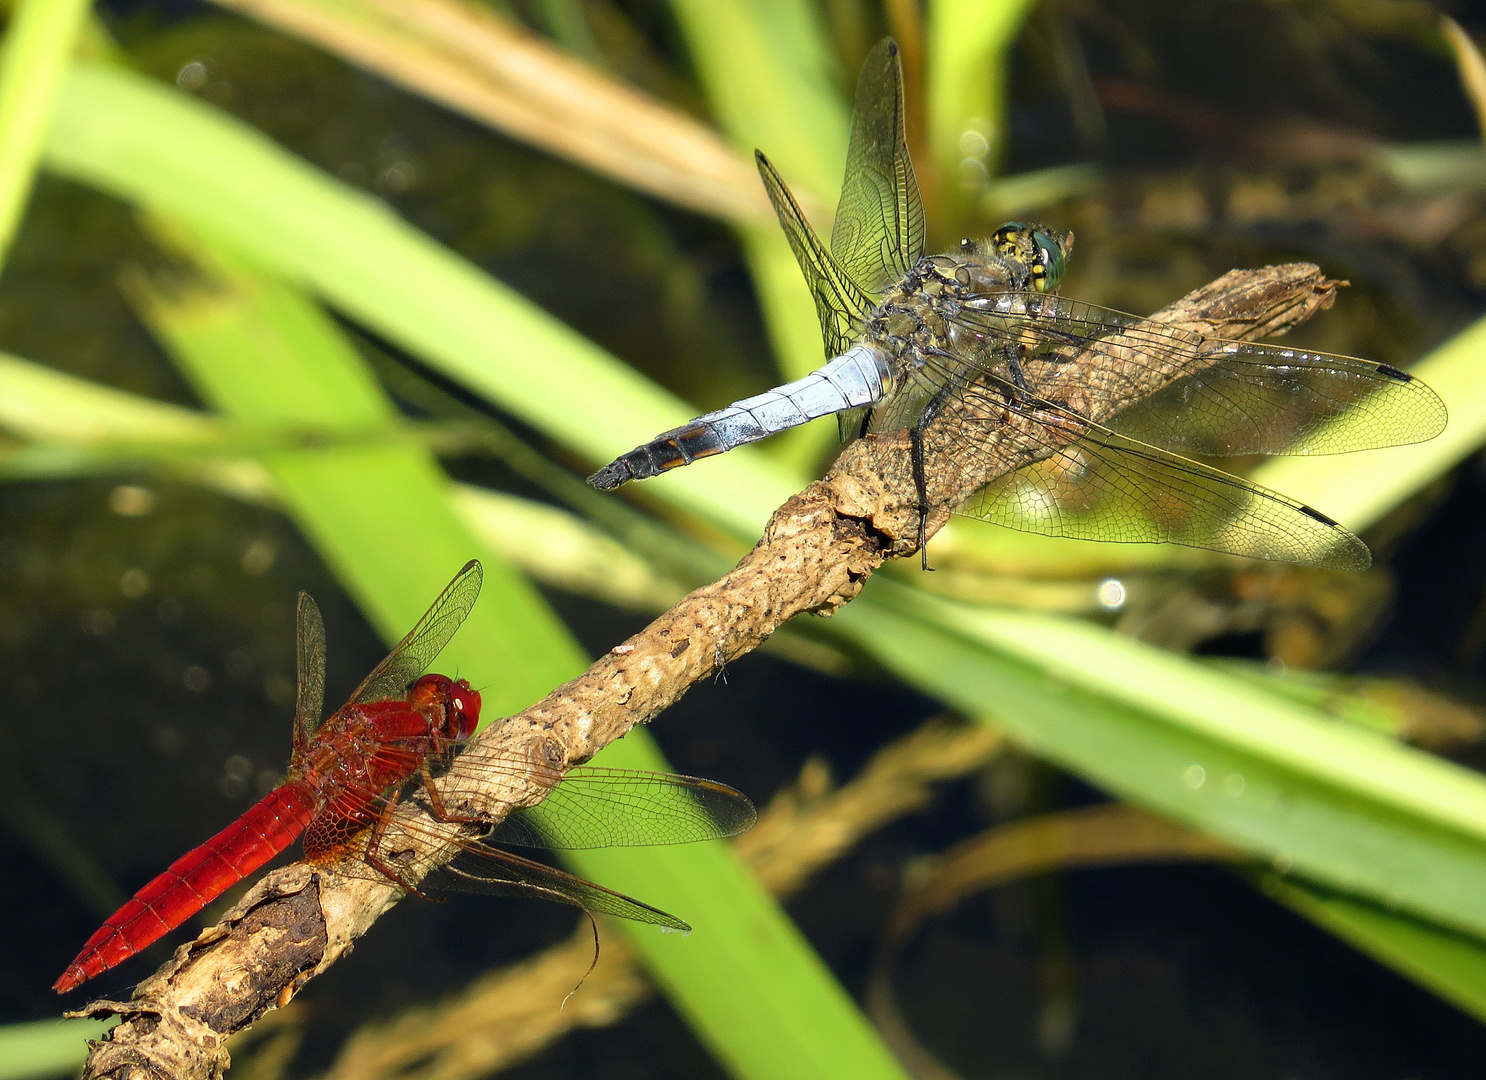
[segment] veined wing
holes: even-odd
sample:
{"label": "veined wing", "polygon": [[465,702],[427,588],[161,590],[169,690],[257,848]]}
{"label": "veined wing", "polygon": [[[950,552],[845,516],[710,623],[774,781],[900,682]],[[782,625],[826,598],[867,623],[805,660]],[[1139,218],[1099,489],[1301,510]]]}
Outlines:
{"label": "veined wing", "polygon": [[874,301],[841,267],[821,242],[799,208],[784,182],[764,154],[756,151],[757,166],[776,213],[815,301],[827,357],[834,357],[849,351],[860,324]]}
{"label": "veined wing", "polygon": [[512,814],[495,827],[488,839],[503,843],[563,850],[677,844],[733,836],[749,830],[757,819],[751,800],[737,790],[718,782],[690,776],[597,767],[579,767],[568,771],[539,806]]}
{"label": "veined wing", "polygon": [[372,671],[348,699],[350,703],[405,697],[411,684],[423,674],[459,628],[473,606],[482,586],[483,570],[478,560],[472,560],[463,567],[408,634]]}
{"label": "veined wing", "polygon": [[297,683],[291,768],[323,718],[325,679],[326,645],[323,621],[318,605],[308,593],[301,591],[298,595],[296,614]]}
{"label": "veined wing", "polygon": [[523,896],[563,903],[580,908],[592,914],[602,914],[665,927],[685,934],[692,928],[685,921],[658,908],[576,876],[516,854],[471,843],[452,861],[429,875],[421,886],[433,892],[455,891],[489,895]]}
{"label": "veined wing", "polygon": [[839,265],[862,290],[874,294],[902,278],[924,253],[926,217],[906,142],[901,64],[897,44],[889,38],[879,42],[867,56],[856,86],[854,114],[844,181],[831,236],[831,251]]}
{"label": "veined wing", "polygon": [[[686,930],[687,923],[652,906],[548,866],[491,846],[488,841],[564,849],[684,843],[735,835],[751,827],[757,816],[748,798],[729,786],[695,777],[596,767],[579,767],[559,779],[543,804],[505,819],[480,840],[461,838],[459,827],[427,820],[400,823],[382,843],[377,858],[430,891],[448,890],[501,895],[527,895],[566,903],[599,913]],[[383,791],[346,791],[333,809],[343,809],[344,831],[340,845],[320,845],[335,853],[338,870],[355,876],[384,876],[361,858],[353,847],[359,838],[370,839],[367,811],[374,813],[386,804]],[[432,850],[454,841],[462,849],[452,862],[435,869],[426,877],[406,841],[420,837]],[[459,767],[508,774],[533,767],[529,757],[480,757]]]}
{"label": "veined wing", "polygon": [[[985,409],[983,438],[994,438],[996,428],[1041,459],[992,481],[961,508],[960,512],[1021,530],[1072,538],[1124,542],[1176,543],[1250,557],[1345,570],[1363,570],[1372,562],[1367,547],[1354,535],[1321,512],[1268,489],[1122,435],[1049,402],[1027,399],[1013,403],[1014,392],[977,384],[966,398]],[[972,467],[979,457],[992,472],[989,442],[985,447],[967,446],[963,452]]]}
{"label": "veined wing", "polygon": [[[723,783],[685,775],[582,765],[565,771],[542,768],[525,755],[510,756],[450,747],[438,758],[429,760],[436,774],[455,768],[465,783],[485,779],[496,782],[535,773],[551,787],[544,801],[535,807],[516,811],[494,826],[484,839],[496,843],[561,850],[670,845],[730,837],[749,830],[756,821],[756,810],[746,795]],[[330,810],[365,823],[368,808],[374,817],[387,802],[386,791],[360,785],[344,790]],[[388,740],[381,745],[384,761],[400,752],[427,753],[427,739],[421,737],[408,740]],[[422,781],[413,775],[409,784],[415,789]],[[443,791],[441,776],[433,781]]]}
{"label": "veined wing", "polygon": [[[1328,454],[1426,441],[1443,431],[1448,416],[1443,402],[1427,384],[1401,370],[1374,361],[1272,345],[1212,338],[1055,295],[1009,292],[972,300],[955,320],[960,328],[988,342],[1015,341],[1033,380],[1037,362],[1064,364],[1080,353],[1102,354],[1119,362],[1101,365],[1098,390],[1104,400],[1130,402],[1107,423],[1110,429],[1132,439],[1182,453],[1218,456],[1241,454]],[[999,360],[996,349],[972,350],[993,366]],[[1152,394],[1143,392],[1152,385],[1163,387]]]}
{"label": "veined wing", "polygon": [[[603,914],[663,926],[682,932],[690,930],[689,924],[665,911],[537,861],[477,841],[460,838],[457,826],[428,821],[403,823],[383,841],[377,857],[401,878],[397,884],[414,884],[426,894],[461,892],[482,895],[530,897],[568,904],[595,914]],[[346,876],[385,882],[388,876],[364,860],[356,851],[347,849],[334,860],[335,869]],[[428,855],[413,855],[410,840],[434,852],[452,843],[459,849],[451,861],[434,867]],[[372,831],[364,822],[356,838],[364,845]]]}

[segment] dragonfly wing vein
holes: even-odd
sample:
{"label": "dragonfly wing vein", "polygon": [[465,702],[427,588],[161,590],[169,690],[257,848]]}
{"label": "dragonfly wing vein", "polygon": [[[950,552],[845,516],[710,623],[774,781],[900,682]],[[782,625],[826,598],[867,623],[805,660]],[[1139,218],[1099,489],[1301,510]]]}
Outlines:
{"label": "dragonfly wing vein", "polygon": [[[988,408],[995,409],[1030,464],[995,477],[960,509],[961,513],[1018,529],[1062,537],[1123,542],[1175,543],[1256,558],[1341,569],[1365,569],[1371,562],[1367,548],[1356,536],[1318,511],[1258,485],[1132,439],[1070,413],[1049,402],[1018,405],[977,387]],[[1033,412],[1062,420],[1052,429]],[[966,451],[973,458],[983,452],[973,446]]]}
{"label": "dragonfly wing vein", "polygon": [[1130,315],[1057,296],[1009,293],[979,298],[955,318],[962,335],[1017,343],[1028,371],[1057,370],[1076,360],[1091,372],[1080,411],[1098,417],[1115,430],[1143,442],[1182,453],[1217,456],[1245,454],[1328,454],[1424,441],[1442,432],[1448,417],[1443,402],[1425,383],[1391,366],[1357,358],[1265,344],[1208,338],[1186,329],[1147,322]]}
{"label": "dragonfly wing vein", "polygon": [[846,170],[831,237],[831,251],[845,272],[865,291],[877,291],[902,278],[923,254],[925,239],[924,209],[906,142],[901,66],[896,42],[884,38],[867,56],[858,80]]}

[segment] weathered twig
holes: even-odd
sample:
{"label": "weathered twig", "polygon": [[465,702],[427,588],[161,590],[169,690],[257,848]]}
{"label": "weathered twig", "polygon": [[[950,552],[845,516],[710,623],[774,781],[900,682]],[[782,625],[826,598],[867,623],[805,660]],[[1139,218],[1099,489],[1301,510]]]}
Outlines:
{"label": "weathered twig", "polygon": [[[581,764],[638,723],[648,722],[718,667],[754,649],[787,620],[803,612],[828,614],[855,597],[883,560],[915,551],[919,506],[907,465],[905,434],[867,437],[845,450],[831,473],[779,507],[753,550],[726,577],[695,591],[568,684],[473,740],[441,783],[444,800],[458,810],[497,818],[543,799],[555,769]],[[327,968],[404,893],[389,881],[298,864],[267,875],[229,914],[139,986],[131,1002],[94,1002],[86,1014],[126,1017],[92,1053],[84,1076],[156,1076],[184,1080],[215,1077],[227,1066],[222,1040],[290,999],[307,980]],[[1337,286],[1311,265],[1297,265],[1233,272],[1151,317],[1150,322],[1220,337],[1254,338],[1283,331],[1330,304]],[[1044,399],[1067,402],[1100,420],[1163,386],[1169,375],[1145,366],[1133,377],[1118,347],[1102,349],[1027,373],[1033,392]],[[966,476],[953,452],[954,439],[928,438],[931,531],[982,484],[1035,459],[1012,429],[990,474],[981,454],[977,474]],[[410,865],[426,866],[456,852],[452,842],[433,852],[425,819],[415,833],[390,837],[383,851],[406,851]],[[532,762],[532,771],[490,783],[491,770],[461,768],[461,763],[482,758]],[[943,432],[966,420],[951,409],[943,416]],[[400,814],[422,813],[412,804]]]}
{"label": "weathered twig", "polygon": [[[436,1005],[411,1009],[390,1022],[367,1024],[350,1039],[323,1080],[474,1080],[519,1063],[573,1030],[614,1024],[655,993],[634,950],[605,924],[600,961],[576,995],[568,996],[592,963],[593,939],[585,920],[571,938],[519,963],[481,976],[468,987]],[[772,893],[783,900],[795,894],[817,870],[841,857],[868,834],[932,801],[935,786],[988,765],[1006,745],[1002,735],[983,725],[934,721],[880,750],[853,781],[833,790],[828,773],[818,759],[807,762],[798,782],[781,792],[762,813],[755,828],[737,840],[738,852]]]}

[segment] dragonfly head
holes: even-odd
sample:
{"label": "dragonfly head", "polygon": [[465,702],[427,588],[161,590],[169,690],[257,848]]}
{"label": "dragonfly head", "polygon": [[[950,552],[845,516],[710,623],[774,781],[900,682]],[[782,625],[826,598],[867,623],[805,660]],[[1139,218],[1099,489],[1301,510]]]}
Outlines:
{"label": "dragonfly head", "polygon": [[478,724],[481,705],[481,696],[465,679],[453,680],[438,674],[427,674],[418,679],[409,695],[409,702],[417,709],[432,712],[443,735],[454,741],[463,741],[473,734]]}
{"label": "dragonfly head", "polygon": [[1059,235],[1041,225],[1009,221],[993,233],[989,246],[996,254],[1025,266],[1030,274],[1032,287],[1040,292],[1056,292],[1065,271],[1067,259],[1072,246],[1073,234]]}

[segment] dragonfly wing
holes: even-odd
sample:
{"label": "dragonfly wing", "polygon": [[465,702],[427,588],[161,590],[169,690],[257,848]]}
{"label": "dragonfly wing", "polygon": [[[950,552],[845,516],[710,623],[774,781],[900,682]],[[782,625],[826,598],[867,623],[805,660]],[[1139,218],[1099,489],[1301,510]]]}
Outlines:
{"label": "dragonfly wing", "polygon": [[844,411],[837,414],[838,433],[841,442],[846,443],[854,440],[864,434],[868,417],[871,412],[870,408],[864,407]]}
{"label": "dragonfly wing", "polygon": [[858,286],[874,293],[901,279],[923,254],[925,242],[925,214],[905,136],[904,105],[900,57],[896,42],[885,38],[867,55],[857,84],[853,122],[844,181],[831,236],[831,251],[838,263]]}
{"label": "dragonfly wing", "polygon": [[959,512],[1022,530],[1072,538],[1125,542],[1168,542],[1263,559],[1347,570],[1363,570],[1372,562],[1368,549],[1357,537],[1324,514],[1276,492],[1119,434],[1044,401],[1017,408],[993,392],[975,389],[986,406],[988,422],[1007,425],[1011,437],[1041,458],[1034,463],[993,480]]}
{"label": "dragonfly wing", "polygon": [[1220,341],[1208,346],[1222,358],[1217,363],[1180,379],[1122,412],[1110,422],[1113,429],[1146,442],[1201,455],[1266,454],[1321,455],[1422,442],[1437,436],[1448,420],[1445,405],[1429,385],[1399,369],[1363,359],[1249,343]]}
{"label": "dragonfly wing", "polygon": [[472,608],[481,588],[484,573],[478,560],[472,560],[463,567],[408,634],[373,670],[351,695],[349,702],[354,703],[405,697],[411,683],[424,673],[453,636]]}
{"label": "dragonfly wing", "polygon": [[821,326],[827,357],[836,357],[849,350],[862,320],[872,304],[872,298],[852,280],[818,238],[775,168],[761,152],[755,152],[760,174],[782,227],[813,296]]}
{"label": "dragonfly wing", "polygon": [[508,852],[478,844],[470,844],[454,860],[430,874],[420,886],[435,891],[457,891],[488,895],[510,895],[529,896],[570,904],[594,914],[604,914],[687,932],[691,927],[682,920],[657,908],[562,871]]}
{"label": "dragonfly wing", "polygon": [[323,620],[317,604],[308,593],[301,591],[298,596],[296,615],[297,675],[298,684],[294,720],[293,755],[297,758],[322,720],[324,703],[326,648]]}
{"label": "dragonfly wing", "polygon": [[[958,331],[982,340],[1015,343],[1034,383],[1038,362],[1059,365],[1090,357],[1101,357],[1099,391],[1104,402],[1129,402],[1107,422],[1112,431],[1175,452],[1211,456],[1246,454],[1328,454],[1424,441],[1444,430],[1446,406],[1428,385],[1398,369],[1369,360],[1270,345],[1213,338],[1055,295],[1010,292],[985,296],[967,305],[955,320]],[[985,350],[994,363],[998,358],[994,350]]]}
{"label": "dragonfly wing", "polygon": [[523,846],[562,849],[580,849],[677,844],[733,836],[750,829],[757,818],[754,806],[744,794],[726,785],[705,779],[680,775],[596,767],[578,767],[567,772],[541,805],[507,816],[490,834],[490,840]]}

